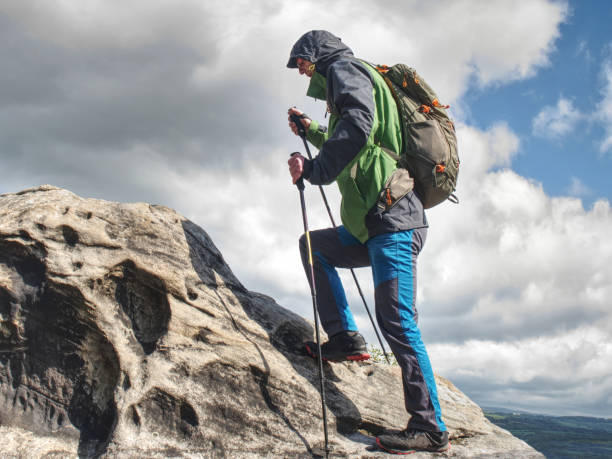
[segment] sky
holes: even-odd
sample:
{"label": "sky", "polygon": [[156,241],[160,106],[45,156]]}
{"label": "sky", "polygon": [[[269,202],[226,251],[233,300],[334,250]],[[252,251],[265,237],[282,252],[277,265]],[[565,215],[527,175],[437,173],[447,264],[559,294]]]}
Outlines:
{"label": "sky", "polygon": [[[360,0],[249,1],[155,0],[0,0],[0,194],[49,183],[86,197],[125,202],[146,202],[170,206],[205,229],[245,287],[272,296],[281,305],[312,320],[312,304],[296,245],[302,229],[298,192],[289,180],[286,161],[292,151],[305,151],[301,140],[288,131],[286,110],[293,105],[325,123],[325,103],[306,98],[307,78],[285,67],[292,44],[308,29],[326,29],[342,38],[357,56],[375,63],[405,63],[415,68],[450,108],[457,127],[461,166],[457,190],[460,204],[444,203],[428,211],[429,235],[418,265],[418,305],[422,333],[436,373],[446,377],[482,406],[496,406],[549,414],[612,417],[612,197],[612,3],[607,1],[515,0],[364,1]],[[348,273],[341,274],[359,327],[370,344],[377,344],[373,329]],[[316,187],[307,187],[306,200],[311,229],[326,227],[330,224]],[[367,268],[356,271],[371,311],[374,307],[371,273]],[[339,196],[334,184],[325,189],[338,221]]]}

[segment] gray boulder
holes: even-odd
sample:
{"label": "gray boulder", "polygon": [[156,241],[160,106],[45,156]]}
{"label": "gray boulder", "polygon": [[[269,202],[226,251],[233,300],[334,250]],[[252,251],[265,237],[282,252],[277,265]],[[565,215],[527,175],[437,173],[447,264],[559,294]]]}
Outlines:
{"label": "gray boulder", "polygon": [[[168,208],[141,203],[127,204],[80,198],[67,190],[46,186],[0,196],[0,457],[312,457],[323,451],[322,421],[316,362],[303,354],[301,343],[313,337],[313,323],[282,307],[265,295],[248,291],[233,274],[204,230]],[[373,447],[375,435],[387,427],[402,428],[407,422],[398,367],[366,362],[324,364],[332,457],[390,457]],[[543,457],[525,443],[487,421],[479,407],[445,379],[438,376],[439,393],[453,448],[441,456],[462,457]]]}

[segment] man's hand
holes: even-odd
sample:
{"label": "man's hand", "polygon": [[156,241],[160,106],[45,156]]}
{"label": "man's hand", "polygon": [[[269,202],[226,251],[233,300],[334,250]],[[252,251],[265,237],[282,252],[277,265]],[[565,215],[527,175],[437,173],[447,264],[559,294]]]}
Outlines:
{"label": "man's hand", "polygon": [[304,165],[305,158],[299,153],[294,153],[288,161],[289,169],[290,174],[294,185],[302,175],[304,169],[303,165]]}
{"label": "man's hand", "polygon": [[[299,135],[298,129],[296,125],[291,119],[291,114],[299,116],[303,115],[303,112],[293,107],[288,110],[289,117],[288,118],[289,122],[289,126],[292,131],[295,135]],[[301,118],[301,122],[307,131],[309,127],[310,126],[311,120],[308,118]]]}

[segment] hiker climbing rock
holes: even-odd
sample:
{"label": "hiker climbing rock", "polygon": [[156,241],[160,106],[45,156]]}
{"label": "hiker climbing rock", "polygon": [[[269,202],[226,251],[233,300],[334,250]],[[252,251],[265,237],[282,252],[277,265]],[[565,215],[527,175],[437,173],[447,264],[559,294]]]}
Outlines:
{"label": "hiker climbing rock", "polygon": [[[352,51],[337,37],[327,31],[315,30],[306,33],[293,45],[287,67],[294,68],[310,79],[307,95],[326,101],[330,115],[327,129],[295,108],[289,109],[291,131],[298,134],[296,115],[306,132],[306,139],[320,151],[312,160],[295,153],[288,162],[293,184],[302,178],[317,186],[336,182],[342,195],[341,212],[342,226],[312,231],[300,239],[300,249],[305,270],[309,273],[309,248],[312,252],[312,266],[316,288],[316,303],[321,323],[330,340],[321,345],[321,358],[331,361],[360,360],[369,359],[365,342],[359,331],[350,309],[336,269],[371,266],[375,289],[376,318],[384,336],[391,348],[402,371],[405,405],[410,417],[406,430],[387,432],[377,437],[377,445],[389,452],[402,453],[413,450],[442,451],[448,449],[448,434],[442,418],[433,371],[417,323],[416,296],[417,258],[425,243],[428,225],[421,200],[413,188],[413,182],[405,168],[396,167],[403,146],[402,121],[392,92],[379,71],[369,64],[355,58]],[[306,342],[307,351],[317,358],[317,346]]]}

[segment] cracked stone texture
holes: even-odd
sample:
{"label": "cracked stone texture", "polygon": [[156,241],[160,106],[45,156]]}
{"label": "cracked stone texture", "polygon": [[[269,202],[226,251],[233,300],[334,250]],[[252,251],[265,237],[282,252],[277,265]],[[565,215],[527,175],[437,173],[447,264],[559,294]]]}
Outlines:
{"label": "cracked stone texture", "polygon": [[[278,305],[272,298],[244,289],[204,230],[167,207],[138,203],[127,204],[81,198],[68,191],[47,185],[0,197],[0,456],[5,457],[277,457],[308,458],[321,453],[323,445],[321,406],[316,362],[303,354],[301,343],[313,337],[313,323]],[[363,362],[324,364],[332,457],[370,458],[390,456],[374,448],[374,436],[385,428],[403,428],[406,424],[399,368],[387,365]],[[444,378],[437,377],[444,419],[451,433],[452,449],[435,457],[544,457],[523,442],[486,420],[480,408]],[[422,452],[412,457],[430,457]]]}

